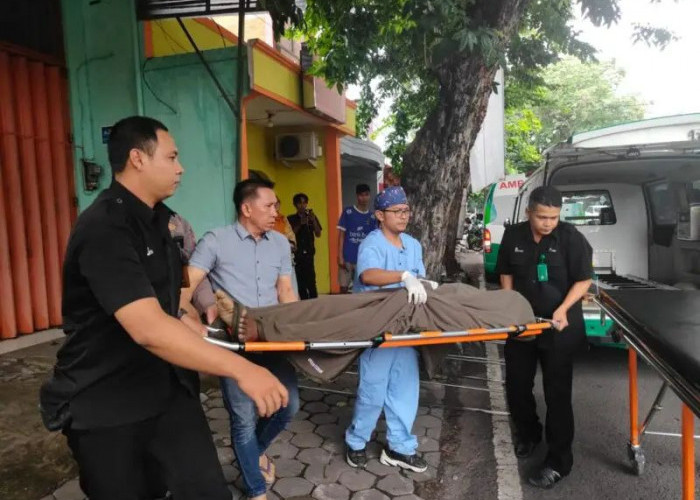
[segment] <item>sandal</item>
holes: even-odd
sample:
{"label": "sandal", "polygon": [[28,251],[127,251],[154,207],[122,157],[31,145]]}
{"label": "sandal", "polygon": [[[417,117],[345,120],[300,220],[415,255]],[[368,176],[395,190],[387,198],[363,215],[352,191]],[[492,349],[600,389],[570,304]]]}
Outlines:
{"label": "sandal", "polygon": [[215,293],[218,316],[231,330],[236,331],[238,330],[244,306],[237,301],[223,290],[217,290]]}
{"label": "sandal", "polygon": [[256,324],[247,318],[248,309],[235,299],[222,290],[217,290],[215,293],[218,313],[223,322],[229,327],[230,337],[230,341],[236,342],[255,341],[259,340],[259,333]]}
{"label": "sandal", "polygon": [[207,331],[207,337],[227,342],[235,342],[235,340],[231,334],[230,329],[226,323],[218,316],[210,325],[206,325],[206,323],[203,323]]}
{"label": "sandal", "polygon": [[260,471],[267,485],[270,486],[275,482],[275,471],[276,469],[274,464],[268,456],[263,454],[259,460]]}

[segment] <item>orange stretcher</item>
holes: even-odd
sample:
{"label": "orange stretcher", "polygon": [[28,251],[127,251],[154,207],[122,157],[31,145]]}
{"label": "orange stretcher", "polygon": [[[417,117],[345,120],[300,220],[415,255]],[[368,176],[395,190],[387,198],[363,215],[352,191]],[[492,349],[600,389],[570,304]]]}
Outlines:
{"label": "orange stretcher", "polygon": [[[599,293],[595,300],[606,314],[620,327],[621,333],[628,344],[630,439],[628,445],[628,455],[635,473],[639,475],[644,472],[645,458],[641,443],[644,434],[678,435],[670,433],[652,433],[648,427],[655,413],[661,409],[661,402],[669,386],[683,402],[681,413],[681,460],[682,500],[693,500],[695,494],[694,437],[694,414],[700,416],[700,292],[675,290],[606,290]],[[664,381],[646,418],[640,424],[638,406],[637,364],[640,355],[661,377]]]}
{"label": "orange stretcher", "polygon": [[[537,323],[494,328],[477,328],[451,332],[429,331],[397,335],[389,333],[385,333],[372,339],[356,341],[318,341],[252,342],[229,342],[207,336],[207,341],[235,352],[283,352],[317,350],[383,348],[431,345],[485,341],[502,340],[513,337],[529,337],[539,335],[544,330],[552,327],[550,322],[538,319]],[[223,330],[208,327],[211,334],[220,334]]]}

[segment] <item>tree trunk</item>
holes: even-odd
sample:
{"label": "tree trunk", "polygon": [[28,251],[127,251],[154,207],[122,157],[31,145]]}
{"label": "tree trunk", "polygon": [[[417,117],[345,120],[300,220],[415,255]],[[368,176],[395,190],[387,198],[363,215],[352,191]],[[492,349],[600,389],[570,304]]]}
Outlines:
{"label": "tree trunk", "polygon": [[[438,279],[445,268],[450,271],[455,270],[454,249],[463,189],[469,184],[469,152],[483,121],[497,66],[487,66],[484,59],[479,55],[459,53],[439,69],[440,93],[436,109],[428,118],[405,153],[402,171],[402,182],[412,208],[412,219],[408,232],[421,241],[428,278]],[[483,24],[502,34],[500,51],[505,52],[507,42],[518,26],[529,0],[479,0],[474,10],[479,10]]]}
{"label": "tree trunk", "polygon": [[[448,278],[456,277],[463,271],[456,259],[456,247],[457,241],[463,233],[464,225],[464,214],[462,209],[469,194],[465,198],[465,193],[469,191],[470,180],[467,180],[466,189],[462,189],[462,193],[457,195],[456,209],[458,213],[455,215],[448,211],[448,233],[446,236],[446,242],[445,253],[443,259],[444,270]],[[454,228],[451,222],[454,220]]]}

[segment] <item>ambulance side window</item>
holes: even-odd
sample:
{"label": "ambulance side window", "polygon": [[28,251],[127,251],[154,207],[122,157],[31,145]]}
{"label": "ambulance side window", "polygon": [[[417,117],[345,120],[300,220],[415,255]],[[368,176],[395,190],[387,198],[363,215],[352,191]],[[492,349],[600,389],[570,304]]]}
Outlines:
{"label": "ambulance side window", "polygon": [[677,216],[677,208],[674,197],[668,182],[663,182],[648,186],[648,192],[654,223],[656,226],[675,225]]}
{"label": "ambulance side window", "polygon": [[588,190],[584,191],[578,191],[562,192],[562,203],[561,220],[568,222],[575,225],[614,225],[616,222],[616,216],[609,191],[605,190]]}
{"label": "ambulance side window", "polygon": [[662,181],[648,186],[646,191],[650,206],[651,211],[652,223],[651,234],[653,243],[658,245],[667,247],[671,245],[673,237],[677,216],[678,206],[670,185],[667,181]]}
{"label": "ambulance side window", "polygon": [[700,180],[697,180],[686,184],[687,194],[686,192],[687,200],[688,204],[695,204],[700,203]]}

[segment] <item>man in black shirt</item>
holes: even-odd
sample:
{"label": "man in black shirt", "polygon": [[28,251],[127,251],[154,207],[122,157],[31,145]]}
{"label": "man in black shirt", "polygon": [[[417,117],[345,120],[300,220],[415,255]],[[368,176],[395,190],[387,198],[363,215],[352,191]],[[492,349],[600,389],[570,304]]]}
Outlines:
{"label": "man in black shirt", "polygon": [[322,228],[318,219],[312,210],[308,208],[309,197],[303,193],[299,193],[293,196],[293,203],[297,212],[287,217],[296,236],[297,244],[295,254],[295,272],[297,279],[299,298],[303,300],[317,297],[316,279],[314,262],[315,250],[315,239],[321,236]]}
{"label": "man in black shirt", "polygon": [[40,398],[43,421],[49,430],[62,430],[80,468],[80,485],[91,500],[132,500],[148,498],[146,465],[155,461],[166,485],[177,500],[231,499],[200,402],[197,371],[233,378],[256,403],[259,412],[266,417],[288,402],[286,389],[265,369],[203,340],[204,327],[178,312],[183,263],[167,226],[173,212],[161,202],[176,192],[183,172],[173,138],[161,123],[146,117],[129,117],[112,126],[108,149],[114,180],[78,218],[69,241],[64,264],[63,287],[63,319],[67,339],[59,351],[52,378],[42,386]]}
{"label": "man in black shirt", "polygon": [[506,366],[506,394],[516,433],[515,454],[520,458],[530,457],[542,436],[542,428],[536,412],[536,405],[532,390],[538,361],[542,367],[544,393],[547,406],[545,428],[548,451],[545,461],[537,472],[528,479],[531,485],[549,489],[570,472],[573,464],[572,446],[574,431],[574,419],[571,399],[573,367],[573,355],[577,349],[585,344],[585,331],[581,301],[590,286],[592,274],[592,250],[585,238],[573,225],[559,221],[562,203],[561,193],[551,186],[537,187],[530,195],[527,211],[528,221],[510,226],[505,231],[499,251],[496,271],[503,289],[514,289],[523,295],[531,305],[536,316],[552,319],[556,331],[547,331],[531,341],[508,339],[504,350]]}

